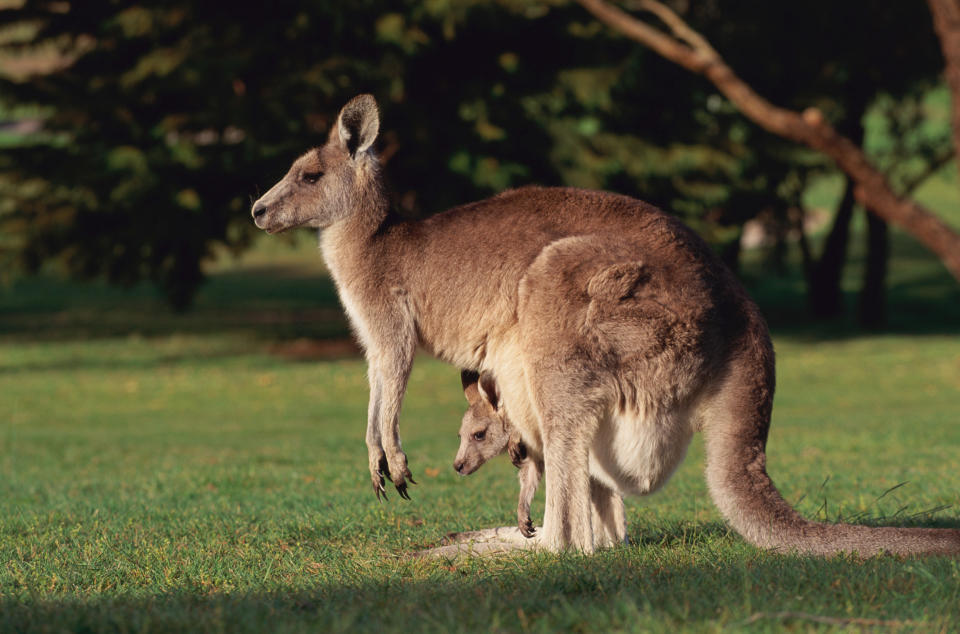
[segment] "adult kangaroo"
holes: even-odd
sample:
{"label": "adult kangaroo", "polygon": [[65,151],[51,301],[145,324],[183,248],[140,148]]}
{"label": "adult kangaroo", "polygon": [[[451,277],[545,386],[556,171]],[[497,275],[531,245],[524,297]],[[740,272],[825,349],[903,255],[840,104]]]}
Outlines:
{"label": "adult kangaroo", "polygon": [[774,357],[767,326],[740,284],[693,231],[649,204],[616,194],[567,188],[524,187],[417,221],[402,221],[390,213],[374,144],[379,128],[378,108],[371,95],[359,95],[343,107],[325,145],[298,157],[287,174],[252,206],[255,225],[271,234],[302,225],[321,229],[321,250],[369,365],[370,396],[366,437],[373,486],[379,499],[387,476],[404,498],[411,476],[399,437],[398,416],[417,345],[462,369],[491,372],[497,379],[506,414],[530,450],[544,457],[546,484],[545,524],[534,541],[551,550],[574,548],[586,551],[625,539],[624,529],[605,523],[622,503],[620,494],[645,494],[660,488],[681,461],[694,431],[705,433],[708,489],[723,515],[745,539],[761,547],[813,553],[960,553],[960,530],[829,525],[805,520],[784,501],[765,471],[765,450],[774,390]]}

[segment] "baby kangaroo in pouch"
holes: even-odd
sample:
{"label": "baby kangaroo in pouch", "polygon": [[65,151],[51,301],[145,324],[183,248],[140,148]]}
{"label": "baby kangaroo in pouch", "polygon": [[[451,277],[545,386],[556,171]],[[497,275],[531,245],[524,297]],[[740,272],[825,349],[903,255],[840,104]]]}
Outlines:
{"label": "baby kangaroo in pouch", "polygon": [[[766,472],[766,447],[775,389],[773,347],[762,314],[735,277],[695,232],[650,204],[621,195],[571,188],[523,187],[418,220],[403,220],[391,212],[375,147],[380,124],[377,104],[371,95],[359,95],[343,106],[324,145],[307,151],[251,208],[255,224],[270,234],[305,225],[319,229],[321,252],[367,362],[370,391],[366,431],[370,480],[379,499],[389,478],[403,498],[413,480],[399,435],[399,414],[417,347],[459,368],[496,377],[496,402],[487,402],[538,462],[545,489],[544,523],[534,539],[519,541],[554,551],[571,548],[587,552],[627,540],[622,495],[646,495],[661,488],[683,459],[694,432],[704,433],[707,487],[720,512],[739,534],[758,547],[824,555],[838,552],[960,555],[960,530],[824,524],[803,518],[783,498]],[[466,450],[459,463],[466,473],[488,454],[469,460]]]}
{"label": "baby kangaroo in pouch", "polygon": [[499,391],[493,377],[487,372],[480,374],[469,371],[461,371],[461,379],[469,407],[463,417],[459,433],[460,445],[453,467],[459,473],[465,476],[471,474],[490,459],[507,451],[512,463],[519,469],[520,492],[517,513],[519,531],[526,537],[533,537],[535,530],[530,515],[530,506],[543,472],[543,462],[529,453],[518,432],[507,419],[499,399]]}

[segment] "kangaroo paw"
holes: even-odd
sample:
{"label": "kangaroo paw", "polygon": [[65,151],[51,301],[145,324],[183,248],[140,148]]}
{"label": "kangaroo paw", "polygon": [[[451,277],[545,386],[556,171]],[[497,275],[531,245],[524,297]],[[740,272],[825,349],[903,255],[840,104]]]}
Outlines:
{"label": "kangaroo paw", "polygon": [[531,538],[535,535],[536,531],[531,518],[527,517],[525,520],[520,522],[518,526],[521,533],[527,538]]}

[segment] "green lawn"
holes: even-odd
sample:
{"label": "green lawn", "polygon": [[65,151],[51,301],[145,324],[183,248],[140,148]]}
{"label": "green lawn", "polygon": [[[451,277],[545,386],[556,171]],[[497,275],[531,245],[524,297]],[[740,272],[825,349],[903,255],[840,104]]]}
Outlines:
{"label": "green lawn", "polygon": [[[363,439],[367,392],[364,364],[346,346],[316,343],[347,332],[310,237],[289,244],[269,241],[238,262],[220,262],[190,315],[170,315],[149,288],[130,292],[64,283],[50,277],[18,281],[0,296],[0,631],[458,631],[485,630],[673,631],[842,629],[877,622],[924,631],[952,631],[960,620],[960,564],[957,560],[819,559],[767,554],[749,546],[725,527],[706,494],[698,439],[680,471],[659,495],[627,502],[632,545],[590,556],[538,554],[452,562],[411,560],[404,554],[433,544],[447,532],[513,523],[517,489],[514,470],[504,457],[465,480],[451,470],[463,406],[457,370],[423,357],[416,364],[402,418],[405,445],[416,480],[412,500],[378,504],[369,488]],[[775,325],[779,388],[769,449],[770,471],[785,495],[809,518],[959,527],[960,348],[957,286],[929,256],[896,235],[890,332],[859,336],[846,325],[809,326],[789,306],[802,303],[793,280],[746,276]],[[542,517],[542,492],[533,511]]]}

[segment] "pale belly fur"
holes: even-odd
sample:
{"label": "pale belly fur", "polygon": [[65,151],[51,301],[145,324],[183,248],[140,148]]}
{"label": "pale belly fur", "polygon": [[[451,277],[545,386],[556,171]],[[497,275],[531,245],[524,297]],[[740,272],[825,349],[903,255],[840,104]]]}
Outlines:
{"label": "pale belly fur", "polygon": [[591,475],[614,490],[624,495],[645,495],[654,492],[664,485],[685,457],[693,434],[693,428],[684,412],[672,411],[656,415],[614,414],[601,423],[591,449],[589,466]]}

